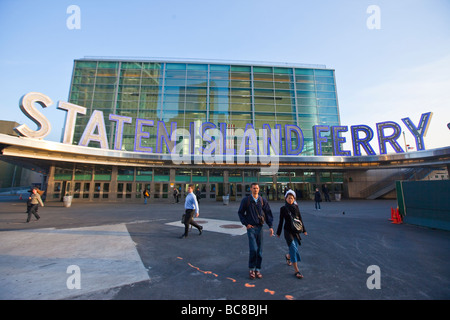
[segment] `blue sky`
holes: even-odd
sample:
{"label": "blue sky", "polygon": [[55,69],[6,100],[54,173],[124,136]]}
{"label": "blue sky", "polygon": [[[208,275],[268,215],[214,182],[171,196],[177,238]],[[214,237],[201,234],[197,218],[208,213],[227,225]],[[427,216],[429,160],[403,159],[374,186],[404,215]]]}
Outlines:
{"label": "blue sky", "polygon": [[[23,94],[33,91],[44,93],[52,99],[54,104],[41,112],[52,122],[52,132],[45,140],[59,141],[66,112],[56,109],[57,100],[67,101],[74,59],[90,56],[121,57],[156,57],[263,61],[270,62],[322,64],[335,70],[342,125],[367,124],[374,130],[376,122],[395,121],[406,131],[406,142],[414,146],[414,139],[400,119],[408,116],[417,125],[422,113],[434,112],[425,140],[426,149],[450,146],[450,131],[446,128],[450,119],[450,0],[379,1],[375,0],[324,0],[314,1],[292,0],[187,0],[111,1],[101,0],[41,1],[0,0],[0,119],[16,121],[34,128],[34,124],[20,111],[18,101]],[[67,29],[66,21],[71,15],[66,12],[69,5],[77,5],[80,9],[81,29]],[[372,16],[366,10],[372,4],[380,8],[380,29],[369,29],[366,22]]]}

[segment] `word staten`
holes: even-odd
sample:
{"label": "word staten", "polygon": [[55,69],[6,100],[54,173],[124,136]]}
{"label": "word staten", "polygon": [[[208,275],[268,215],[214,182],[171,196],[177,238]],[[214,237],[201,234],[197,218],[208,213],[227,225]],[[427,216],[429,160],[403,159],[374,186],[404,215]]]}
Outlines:
{"label": "word staten", "polygon": [[[263,124],[258,137],[252,124],[247,124],[245,129],[234,129],[225,123],[216,124],[209,122],[190,122],[189,130],[183,129],[177,129],[177,122],[171,122],[169,132],[164,122],[137,118],[135,124],[134,151],[161,154],[167,151],[192,155],[200,154],[231,155],[260,155],[264,156],[293,155],[298,155],[302,152],[304,145],[304,136],[301,128],[293,124],[284,124],[284,129],[277,123],[272,129],[269,124]],[[50,133],[51,125],[49,121],[34,105],[38,104],[45,108],[53,104],[49,97],[41,93],[32,92],[23,96],[20,101],[20,108],[27,117],[37,124],[39,130],[32,130],[26,125],[21,125],[15,128],[18,133],[26,137],[42,139]],[[343,149],[343,145],[347,140],[341,134],[349,131],[349,126],[314,125],[312,130],[314,154],[318,156],[322,155],[323,146],[331,144],[333,156],[352,156],[352,151]],[[103,111],[94,110],[77,145],[87,146],[92,142],[98,143],[100,147],[107,150],[109,145]],[[387,154],[387,143],[398,153],[405,152],[397,141],[402,133],[400,125],[392,121],[376,123],[376,129],[380,154]],[[374,136],[373,130],[368,125],[355,125],[350,127],[353,156],[362,156],[361,147],[369,155],[376,155],[371,143]],[[63,135],[62,143],[73,144],[73,139],[77,114],[86,115],[87,108],[66,102],[58,101],[57,109],[67,111]],[[415,139],[417,151],[425,150],[424,139],[433,113],[429,112],[421,115],[418,126],[413,123],[409,117],[401,119]],[[125,125],[132,125],[133,118],[109,113],[108,120],[115,123],[114,150],[122,150],[122,139]],[[149,127],[156,127],[156,144],[155,148],[148,146],[151,134],[147,131]],[[282,135],[284,131],[284,148],[282,144]]]}

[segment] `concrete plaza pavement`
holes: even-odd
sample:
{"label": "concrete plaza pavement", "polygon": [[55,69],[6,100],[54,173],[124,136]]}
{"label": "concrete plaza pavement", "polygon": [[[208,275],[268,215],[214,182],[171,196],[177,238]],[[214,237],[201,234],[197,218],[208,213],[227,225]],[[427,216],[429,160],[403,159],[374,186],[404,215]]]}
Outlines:
{"label": "concrete plaza pavement", "polygon": [[[25,201],[0,201],[0,299],[109,299],[198,300],[296,300],[315,299],[320,300],[351,299],[399,300],[406,299],[433,300],[450,298],[450,232],[404,224],[396,225],[389,221],[391,209],[397,202],[390,200],[348,200],[322,203],[322,210],[316,211],[312,201],[300,201],[300,207],[308,235],[302,237],[300,269],[305,278],[297,281],[292,267],[287,266],[284,258],[287,248],[284,238],[270,237],[268,227],[264,227],[264,245],[262,269],[263,279],[250,280],[248,276],[248,242],[245,230],[241,228],[237,214],[239,202],[232,202],[226,206],[219,202],[201,201],[198,222],[205,227],[201,237],[194,227],[186,239],[178,239],[184,230],[180,220],[184,204],[160,203],[110,203],[104,202],[74,203],[67,209],[60,202],[46,202],[44,207],[39,208],[40,220],[26,223]],[[282,202],[270,202],[274,217],[274,230],[278,226],[279,212]],[[379,279],[379,289],[369,287]]]}

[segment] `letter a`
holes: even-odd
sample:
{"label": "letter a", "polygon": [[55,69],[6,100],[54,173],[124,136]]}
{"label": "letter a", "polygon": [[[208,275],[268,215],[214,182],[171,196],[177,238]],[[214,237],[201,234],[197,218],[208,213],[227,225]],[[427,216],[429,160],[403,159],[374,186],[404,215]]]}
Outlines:
{"label": "letter a", "polygon": [[81,272],[79,266],[75,265],[69,265],[67,269],[66,273],[71,274],[68,278],[66,282],[67,288],[71,290],[74,289],[81,289]]}
{"label": "letter a", "polygon": [[75,5],[71,5],[67,7],[66,13],[69,14],[73,14],[66,19],[66,25],[69,30],[77,29],[81,29],[81,11],[79,6]]}
{"label": "letter a", "polygon": [[367,288],[371,290],[374,289],[381,289],[381,274],[379,266],[375,265],[372,265],[368,267],[366,273],[374,273],[370,276],[369,276],[366,282]]}
{"label": "letter a", "polygon": [[368,29],[370,30],[377,29],[381,29],[381,11],[379,6],[377,5],[371,5],[367,8],[366,12],[369,14],[373,14],[367,18],[366,24]]}

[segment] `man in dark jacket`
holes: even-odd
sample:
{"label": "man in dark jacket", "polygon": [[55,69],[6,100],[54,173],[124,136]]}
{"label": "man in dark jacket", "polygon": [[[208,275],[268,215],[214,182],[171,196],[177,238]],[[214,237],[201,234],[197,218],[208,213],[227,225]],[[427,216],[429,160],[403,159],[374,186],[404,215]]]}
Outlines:
{"label": "man in dark jacket", "polygon": [[263,234],[262,229],[264,222],[270,227],[270,236],[273,236],[273,216],[268,202],[259,195],[259,185],[256,183],[252,183],[251,188],[252,194],[242,199],[238,213],[241,222],[247,229],[247,233],[249,241],[249,261],[250,277],[251,279],[258,278],[262,278],[260,271],[261,268],[262,256]]}

